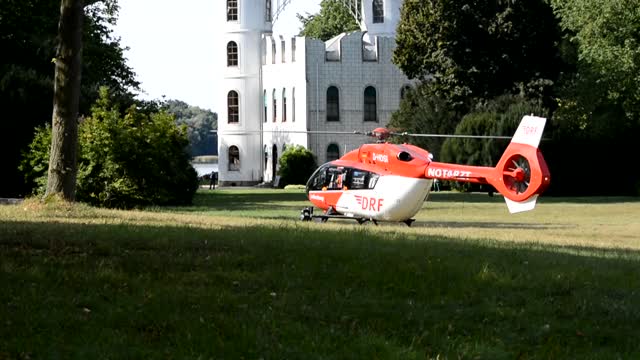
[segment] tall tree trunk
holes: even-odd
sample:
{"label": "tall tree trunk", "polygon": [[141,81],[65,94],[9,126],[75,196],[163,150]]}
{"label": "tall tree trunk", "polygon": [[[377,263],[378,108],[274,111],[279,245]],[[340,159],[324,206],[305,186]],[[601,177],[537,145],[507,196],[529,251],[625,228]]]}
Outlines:
{"label": "tall tree trunk", "polygon": [[78,111],[80,92],[82,40],[83,25],[84,19],[83,0],[61,0],[61,11],[58,29],[58,45],[55,64],[54,93],[52,123],[52,141],[50,155],[46,196],[59,195],[65,200],[74,201],[75,197],[77,170],[78,124]]}

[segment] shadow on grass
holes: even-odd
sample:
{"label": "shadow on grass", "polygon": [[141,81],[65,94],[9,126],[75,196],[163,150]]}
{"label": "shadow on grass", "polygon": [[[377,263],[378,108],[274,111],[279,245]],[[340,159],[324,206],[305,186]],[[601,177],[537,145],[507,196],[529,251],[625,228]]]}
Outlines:
{"label": "shadow on grass", "polygon": [[[202,191],[198,192],[195,196],[193,206],[182,207],[178,209],[189,211],[201,211],[202,208],[229,210],[255,210],[259,208],[277,207],[288,206],[281,203],[299,202],[303,206],[307,206],[308,202],[305,191],[292,191],[261,189],[255,190],[224,190]],[[302,208],[296,205],[295,207],[298,211]]]}
{"label": "shadow on grass", "polygon": [[[198,192],[194,200],[194,206],[206,206],[214,208],[231,208],[236,209],[253,208],[257,204],[285,202],[294,202],[299,201],[303,204],[309,204],[306,193],[302,190],[296,191],[286,191],[279,189],[254,189],[232,190],[222,189],[224,190],[202,191]],[[444,191],[446,192],[431,192],[426,201],[439,202],[493,203],[504,203],[503,197],[498,194],[490,196],[486,193],[465,193]],[[542,196],[540,200],[546,203],[566,203],[589,204],[628,203],[636,203],[640,202],[640,197],[604,197],[600,196],[588,197],[562,197]]]}
{"label": "shadow on grass", "polygon": [[527,223],[501,222],[484,222],[462,221],[442,221],[417,221],[413,223],[412,227],[443,228],[484,228],[500,230],[511,229],[527,229],[536,230],[559,229],[575,228],[577,225],[561,224],[557,224],[543,223],[545,224]]}
{"label": "shadow on grass", "polygon": [[72,223],[0,221],[0,320],[0,357],[63,358],[145,357],[204,358],[389,358],[400,359],[457,358],[505,359],[522,358],[637,358],[639,354],[640,300],[640,252],[580,248],[580,255],[567,254],[562,247],[468,241],[415,235],[410,238],[361,230],[340,230],[269,226],[208,230],[179,226],[85,225]]}
{"label": "shadow on grass", "polygon": [[[495,194],[494,196],[490,196],[486,193],[471,193],[449,192],[433,192],[429,194],[428,201],[439,202],[456,202],[479,203],[484,203],[505,202],[501,194]],[[548,203],[565,203],[588,204],[628,203],[640,203],[640,197],[629,197],[619,196],[605,197],[601,196],[585,197],[562,197],[546,196],[542,195],[539,200]]]}

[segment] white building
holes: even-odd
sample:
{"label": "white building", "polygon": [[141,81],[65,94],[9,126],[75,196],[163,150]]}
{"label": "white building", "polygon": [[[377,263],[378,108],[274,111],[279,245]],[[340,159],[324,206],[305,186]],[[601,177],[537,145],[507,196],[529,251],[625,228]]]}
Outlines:
{"label": "white building", "polygon": [[362,0],[362,31],[340,35],[326,42],[303,37],[284,38],[272,32],[273,14],[282,9],[273,9],[272,0],[216,0],[223,4],[224,24],[220,30],[224,39],[226,65],[220,72],[222,78],[218,86],[223,88],[218,104],[218,128],[219,180],[222,185],[253,185],[274,180],[279,157],[287,146],[303,145],[315,154],[319,163],[332,160],[357,147],[369,139],[348,133],[355,131],[367,131],[386,125],[399,105],[402,93],[411,83],[391,61],[392,53],[395,46],[395,29],[399,20],[402,0]]}

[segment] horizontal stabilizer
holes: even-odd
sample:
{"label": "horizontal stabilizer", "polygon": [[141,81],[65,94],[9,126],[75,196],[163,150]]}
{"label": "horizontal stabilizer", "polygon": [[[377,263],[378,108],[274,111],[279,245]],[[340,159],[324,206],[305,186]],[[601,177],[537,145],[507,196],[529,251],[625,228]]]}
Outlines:
{"label": "horizontal stabilizer", "polygon": [[524,201],[519,202],[511,200],[506,197],[504,197],[505,200],[510,213],[515,213],[533,210],[536,204],[538,195],[537,194]]}

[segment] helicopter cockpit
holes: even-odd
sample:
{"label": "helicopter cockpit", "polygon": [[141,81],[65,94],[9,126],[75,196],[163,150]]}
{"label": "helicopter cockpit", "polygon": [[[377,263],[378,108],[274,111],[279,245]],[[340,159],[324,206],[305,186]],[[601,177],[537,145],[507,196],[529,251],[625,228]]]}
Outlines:
{"label": "helicopter cockpit", "polygon": [[373,172],[349,167],[339,166],[329,163],[327,163],[316,170],[307,183],[306,188],[307,193],[313,190],[318,191],[341,190],[362,190],[375,188],[379,175]]}

